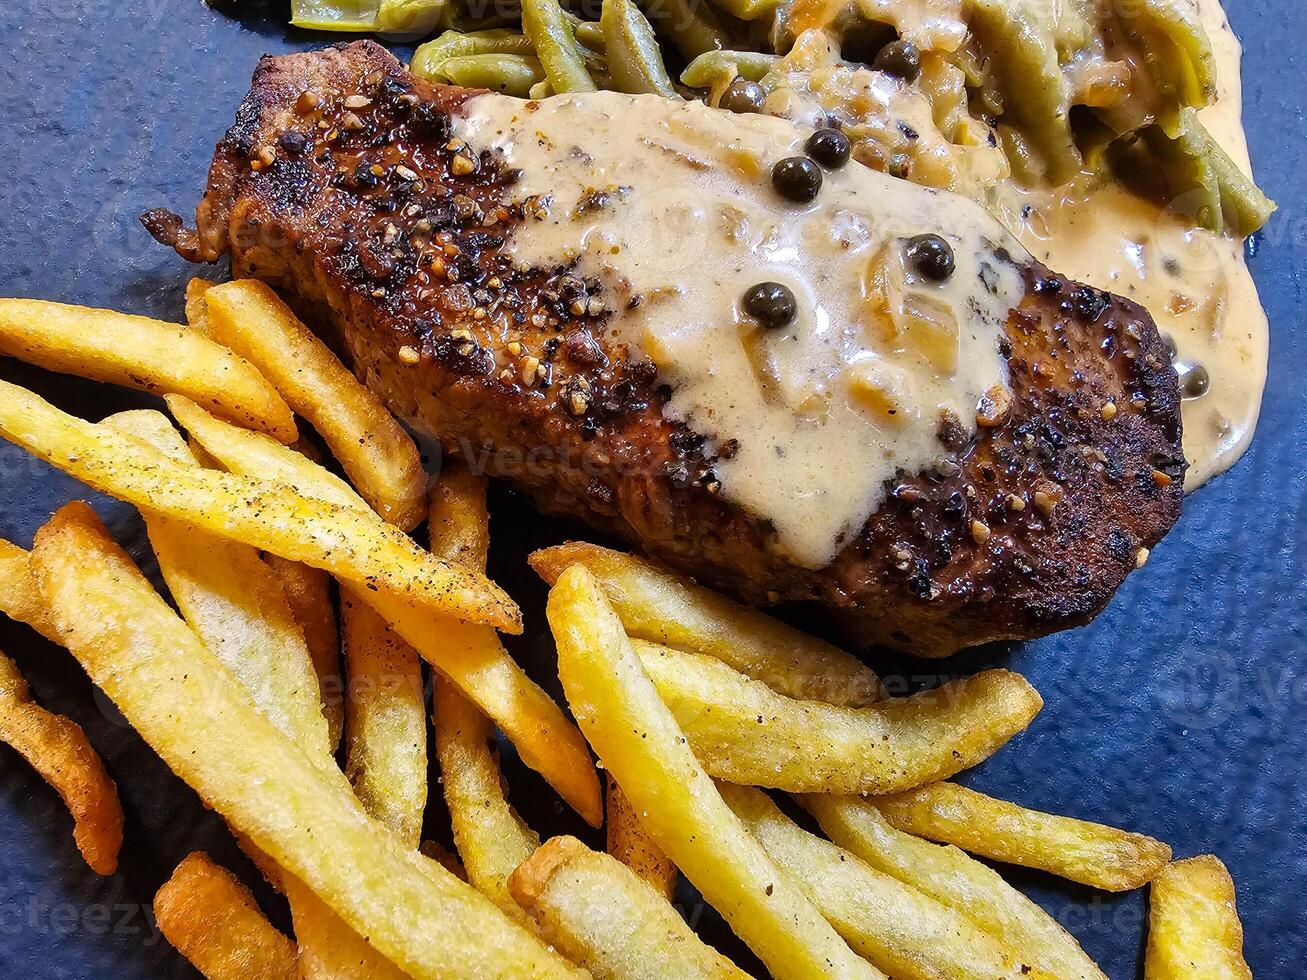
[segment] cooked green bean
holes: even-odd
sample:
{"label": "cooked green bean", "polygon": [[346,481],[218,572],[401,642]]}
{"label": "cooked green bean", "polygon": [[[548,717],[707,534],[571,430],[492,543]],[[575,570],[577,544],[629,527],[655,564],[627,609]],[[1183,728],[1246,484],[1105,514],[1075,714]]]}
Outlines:
{"label": "cooked green bean", "polygon": [[297,27],[314,30],[361,32],[370,32],[376,28],[378,0],[292,0],[292,24]]}
{"label": "cooked green bean", "polygon": [[653,93],[671,98],[676,98],[675,89],[663,63],[657,40],[650,24],[631,0],[602,0],[600,24],[604,42],[608,69],[614,87],[619,91],[631,94]]}
{"label": "cooked green bean", "polygon": [[779,5],[779,0],[714,0],[714,2],[730,15],[748,21],[755,20],[773,12]]}
{"label": "cooked green bean", "polygon": [[1179,106],[1201,107],[1211,101],[1215,91],[1215,60],[1209,39],[1194,6],[1179,0],[1144,0],[1133,5],[1130,13],[1123,11],[1116,17],[1123,30],[1141,46],[1145,65],[1154,81]]}
{"label": "cooked green bean", "polygon": [[473,55],[496,54],[534,55],[534,49],[530,39],[520,33],[504,29],[492,29],[474,32],[446,31],[436,38],[420,46],[415,52],[413,59],[414,67],[421,61],[425,65],[434,65],[448,58]]}
{"label": "cooked green bean", "polygon": [[1192,109],[1185,109],[1179,114],[1178,136],[1170,136],[1159,126],[1149,127],[1143,134],[1144,141],[1162,167],[1167,181],[1167,192],[1173,199],[1184,202],[1184,211],[1201,226],[1217,232],[1228,230],[1239,237],[1245,237],[1261,228],[1275,209],[1275,205],[1244,173],[1207,131]]}
{"label": "cooked green bean", "polygon": [[522,23],[524,32],[531,40],[555,93],[580,92],[591,92],[596,90],[595,82],[587,71],[582,51],[578,45],[571,26],[557,0],[522,0]]}
{"label": "cooked green bean", "polygon": [[709,6],[699,0],[641,0],[642,9],[655,31],[666,36],[685,59],[693,59],[707,52],[728,47],[726,30]]}
{"label": "cooked green bean", "polygon": [[580,44],[593,51],[603,53],[606,48],[606,43],[601,25],[595,22],[577,20],[574,26],[574,34]]}
{"label": "cooked green bean", "polygon": [[449,11],[449,0],[381,0],[376,19],[376,30],[385,33],[409,34],[416,37],[425,36],[446,21]]}
{"label": "cooked green bean", "polygon": [[538,58],[511,54],[476,54],[448,58],[440,64],[433,79],[471,88],[482,88],[522,98],[528,98],[531,88],[546,77]]}
{"label": "cooked green bean", "polygon": [[738,76],[754,81],[760,81],[780,60],[778,56],[750,51],[721,50],[706,52],[693,59],[681,74],[681,83],[694,88],[711,88],[724,77],[728,82]]}

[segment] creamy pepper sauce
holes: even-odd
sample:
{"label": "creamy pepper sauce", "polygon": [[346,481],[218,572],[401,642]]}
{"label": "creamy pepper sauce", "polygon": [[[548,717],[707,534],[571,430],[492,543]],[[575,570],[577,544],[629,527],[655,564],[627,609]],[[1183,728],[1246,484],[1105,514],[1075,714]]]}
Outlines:
{"label": "creamy pepper sauce", "polygon": [[[604,92],[527,102],[486,95],[469,102],[454,134],[477,147],[495,146],[523,176],[516,193],[530,202],[528,217],[510,243],[515,261],[527,267],[576,262],[579,273],[602,280],[612,340],[652,359],[672,391],[665,413],[713,440],[721,495],[772,524],[777,542],[797,563],[816,568],[829,563],[883,500],[885,482],[897,473],[927,470],[945,454],[938,435],[943,417],[973,432],[978,402],[1007,378],[998,342],[1009,313],[1025,291],[1013,257],[1023,252],[999,222],[967,198],[919,187],[853,163],[827,174],[815,202],[800,205],[781,198],[769,176],[776,161],[801,154],[808,131],[778,117],[727,114],[698,103]],[[798,312],[789,326],[768,329],[741,311],[748,288],[769,280],[791,288]],[[905,258],[904,240],[923,233],[939,233],[951,244],[957,268],[942,284],[916,274]]]}
{"label": "creamy pepper sauce", "polygon": [[[1192,489],[1230,467],[1248,446],[1257,422],[1267,368],[1269,326],[1239,240],[1193,227],[1186,219],[1115,185],[1081,181],[1050,191],[1012,194],[999,202],[996,212],[1033,254],[1056,272],[1137,301],[1149,311],[1161,331],[1173,338],[1183,392],[1184,451],[1190,463],[1185,489]],[[1218,90],[1212,104],[1198,112],[1203,124],[1246,173],[1251,173],[1242,117],[1239,45],[1218,0],[1199,0],[1198,6],[1217,61]]]}

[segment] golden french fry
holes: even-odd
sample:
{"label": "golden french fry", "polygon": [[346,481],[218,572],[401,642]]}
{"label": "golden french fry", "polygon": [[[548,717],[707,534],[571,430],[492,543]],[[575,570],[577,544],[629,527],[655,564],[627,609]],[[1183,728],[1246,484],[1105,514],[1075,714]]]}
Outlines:
{"label": "golden french fry", "polygon": [[[514,742],[524,763],[541,774],[594,827],[603,820],[599,784],[584,739],[555,702],[513,662],[493,630],[466,627],[435,615],[416,611],[375,592],[359,592],[428,663],[453,681]],[[169,403],[174,413],[233,472],[254,477],[261,473],[275,473],[304,496],[331,500],[335,491],[328,471],[285,447],[211,418],[196,408],[174,400]],[[459,496],[457,520],[482,524],[457,533],[484,539],[485,502],[475,503],[483,488],[467,472],[454,469],[442,475],[440,485]],[[439,515],[435,523],[442,550],[455,525]],[[355,498],[355,509],[365,507],[360,498]],[[461,543],[453,549],[465,555]]]}
{"label": "golden french fry", "polygon": [[344,724],[344,688],[335,610],[331,597],[330,576],[322,570],[267,553],[263,559],[280,581],[294,618],[302,631],[318,680],[320,706],[327,725],[329,748],[333,753],[340,742]]}
{"label": "golden french fry", "polygon": [[457,856],[441,844],[433,840],[424,840],[418,849],[423,855],[440,864],[450,872],[462,880],[467,881],[467,875],[466,870]]}
{"label": "golden french fry", "polygon": [[409,975],[393,963],[348,925],[324,902],[301,882],[291,876],[285,876],[285,890],[292,917],[292,922],[298,946],[298,976],[303,980],[403,980]]}
{"label": "golden french fry", "polygon": [[615,780],[610,776],[608,780],[606,802],[606,840],[607,852],[629,868],[658,892],[670,901],[675,891],[677,876],[676,868],[644,828],[637,813]]}
{"label": "golden french fry", "polygon": [[1138,888],[1152,880],[1171,858],[1171,847],[1147,836],[1081,820],[1039,812],[993,798],[952,783],[940,782],[893,796],[870,799],[893,826],[914,835],[954,845],[993,860],[1038,869],[1106,891],[1119,892]]}
{"label": "golden french fry", "polygon": [[263,916],[249,890],[228,871],[215,863],[203,852],[196,851],[185,857],[155,896],[153,906],[157,924],[164,937],[208,980],[294,980],[297,976],[295,945]]}
{"label": "golden french fry", "polygon": [[25,389],[0,381],[0,434],[97,490],[223,536],[327,570],[359,588],[388,599],[398,609],[459,617],[512,631],[521,631],[520,611],[502,590],[478,573],[437,560],[418,547],[406,535],[372,515],[294,494],[288,485],[173,464],[132,437],[69,416]]}
{"label": "golden french fry", "polygon": [[799,803],[815,817],[828,837],[836,844],[860,858],[872,868],[889,875],[967,916],[998,939],[1001,945],[1024,961],[1064,980],[1106,980],[1105,975],[1084,952],[1079,943],[1044,910],[1006,882],[997,872],[954,847],[936,844],[895,829],[875,807],[858,797],[823,794],[798,796]]}
{"label": "golden french fry", "polygon": [[592,851],[574,837],[555,837],[544,844],[514,872],[508,884],[513,897],[530,915],[544,937],[598,980],[745,980],[746,974],[695,936],[672,905],[632,871],[608,855]]}
{"label": "golden french fry", "polygon": [[308,887],[348,924],[395,964],[418,979],[513,972],[517,976],[574,976],[576,972],[477,892],[399,841],[365,813],[343,779],[330,778],[265,718],[241,686],[156,593],[85,505],[68,505],[39,532],[33,554],[37,580],[61,635],[94,681],[170,767],[235,828]]}
{"label": "golden french fry", "polygon": [[633,647],[705,769],[716,778],[796,792],[874,793],[897,792],[949,776],[988,757],[1029,724],[1043,703],[1024,677],[1005,670],[991,670],[911,697],[886,700],[862,709],[787,698],[716,659],[636,640]]}
{"label": "golden french fry", "polygon": [[9,541],[0,538],[0,582],[4,583],[0,591],[0,611],[13,620],[26,624],[53,642],[62,643],[48,619],[47,613],[32,576],[30,553]]}
{"label": "golden french fry", "polygon": [[435,681],[433,714],[437,755],[440,762],[443,791],[453,827],[454,840],[469,882],[507,913],[520,918],[524,914],[508,892],[508,876],[540,846],[540,839],[523,821],[506,799],[498,763],[488,743],[494,734],[487,718],[449,681],[440,676]]}
{"label": "golden french fry", "polygon": [[297,449],[291,450],[265,435],[233,425],[216,417],[182,396],[164,396],[167,406],[180,425],[215,459],[229,472],[255,479],[270,480],[290,485],[303,495],[316,497],[331,504],[372,512],[366,502],[343,480]]}
{"label": "golden french fry", "polygon": [[[539,838],[525,826],[493,787],[498,781],[498,765],[493,757],[472,747],[476,732],[484,729],[471,718],[472,708],[453,699],[452,692],[443,692],[456,718],[468,729],[460,743],[451,742],[448,750],[465,770],[460,795],[464,810],[463,837],[459,837],[460,818],[454,817],[456,841],[474,883],[506,908],[517,908],[505,890],[503,879],[539,845]],[[505,727],[502,712],[489,711],[479,702],[482,713],[499,722],[527,765],[543,774],[589,824],[598,827],[602,819],[599,781],[586,744],[574,725],[556,720],[554,712],[562,713],[550,699],[535,711],[552,731]],[[484,572],[489,546],[489,519],[484,478],[459,465],[444,468],[429,494],[428,529],[430,550],[437,556]],[[508,657],[497,635],[490,629],[459,630],[459,635],[474,659]],[[470,813],[478,793],[488,793],[486,820],[478,824]],[[492,847],[483,840],[492,835],[502,835],[502,847]],[[438,738],[448,719],[442,720],[438,703],[436,715]],[[482,851],[479,856],[467,856],[465,846]],[[546,697],[535,688],[529,691],[532,697]]]}
{"label": "golden french fry", "polygon": [[377,612],[347,590],[342,596],[341,618],[348,678],[346,774],[368,813],[389,828],[403,843],[415,849],[419,846],[427,794],[427,749],[426,710],[420,662],[412,647],[395,634]]}
{"label": "golden french fry", "polygon": [[213,288],[218,283],[199,277],[193,277],[188,281],[185,292],[185,315],[189,326],[205,335],[209,334],[207,303],[205,296],[209,289]]}
{"label": "golden french fry", "polygon": [[323,438],[364,498],[387,520],[407,531],[416,526],[423,517],[426,478],[415,443],[380,402],[295,315],[266,284],[256,280],[238,280],[213,287],[205,293],[210,333],[259,367],[297,413],[305,418]]}
{"label": "golden french fry", "polygon": [[862,706],[879,700],[884,693],[878,677],[856,658],[832,646],[634,556],[585,543],[574,542],[538,551],[529,557],[531,566],[546,582],[553,584],[569,565],[582,564],[596,577],[631,637],[710,655],[786,696],[847,706]]}
{"label": "golden french fry", "polygon": [[908,980],[989,980],[1040,976],[1042,972],[1006,953],[998,941],[967,917],[893,877],[874,870],[851,853],[798,827],[763,793],[753,788],[720,784],[723,798],[776,863],[798,881],[815,905],[854,949],[892,977]]}
{"label": "golden french fry", "polygon": [[12,747],[59,793],[74,818],[74,839],[88,865],[99,874],[108,875],[116,871],[123,831],[123,814],[115,786],[81,727],[66,717],[49,712],[32,701],[27,683],[12,660],[0,652],[0,740]]}
{"label": "golden french fry", "polygon": [[266,432],[288,443],[297,437],[294,418],[285,401],[255,366],[233,351],[184,326],[126,314],[34,300],[0,299],[0,352],[52,370],[130,387],[156,394],[175,393],[186,395],[221,417]]}
{"label": "golden french fry", "polygon": [[[302,631],[295,620],[279,580],[253,547],[220,537],[152,511],[145,511],[146,528],[162,575],[182,615],[203,642],[249,691],[255,702],[278,729],[296,741],[312,757],[323,761],[332,754],[317,692],[317,678]],[[158,411],[132,411],[109,417],[101,425],[136,437],[181,467],[199,467],[174,425]]]}
{"label": "golden french fry", "polygon": [[550,593],[546,612],[557,644],[560,677],[576,718],[603,762],[641,814],[649,834],[779,980],[816,977],[880,977],[879,973],[855,955],[822,917],[790,875],[779,868],[733,814],[694,755],[670,710],[664,705],[593,574],[577,564],[560,574]]}
{"label": "golden french fry", "polygon": [[1224,864],[1211,854],[1169,863],[1153,880],[1150,888],[1149,931],[1145,957],[1144,980],[1251,980],[1252,974],[1243,956],[1243,927],[1238,915],[1234,882]]}

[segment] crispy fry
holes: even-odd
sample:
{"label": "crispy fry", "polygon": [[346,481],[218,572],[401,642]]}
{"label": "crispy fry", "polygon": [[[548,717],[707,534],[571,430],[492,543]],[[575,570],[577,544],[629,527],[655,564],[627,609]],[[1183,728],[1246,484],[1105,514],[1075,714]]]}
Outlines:
{"label": "crispy fry", "polygon": [[639,816],[615,780],[609,776],[607,788],[607,837],[606,844],[608,853],[625,865],[670,901],[675,891],[678,870],[644,828]]}
{"label": "crispy fry", "polygon": [[1035,868],[1106,891],[1119,892],[1137,888],[1152,880],[1171,858],[1171,847],[1150,837],[1080,820],[1038,812],[950,783],[940,782],[900,794],[871,800],[893,826],[908,833],[957,846],[965,850],[1001,862]]}
{"label": "crispy fry", "polygon": [[330,779],[264,717],[237,682],[154,591],[85,505],[68,505],[38,535],[33,557],[38,582],[60,631],[87,672],[163,759],[236,829],[309,887],[347,923],[402,969],[419,978],[512,972],[519,976],[569,976],[575,972],[477,892],[397,840],[365,813],[342,779]]}
{"label": "crispy fry", "polygon": [[484,479],[462,466],[447,466],[433,485],[429,496],[428,511],[429,546],[432,553],[446,560],[463,564],[481,571],[485,570],[489,547],[489,520]]}
{"label": "crispy fry", "polygon": [[110,875],[116,870],[123,832],[123,815],[115,786],[81,727],[66,717],[49,712],[32,701],[27,683],[12,660],[0,652],[0,740],[12,747],[58,792],[74,818],[74,839],[88,865],[99,874]]}
{"label": "crispy fry", "polygon": [[174,417],[203,448],[230,472],[255,479],[272,480],[293,486],[301,494],[314,497],[339,506],[371,511],[366,502],[343,480],[298,450],[289,451],[280,443],[262,434],[230,424],[208,413],[192,401],[181,396],[169,395],[164,399]]}
{"label": "crispy fry", "polygon": [[[155,512],[145,511],[146,527],[163,577],[181,613],[197,635],[246,688],[271,722],[317,759],[331,756],[327,730],[317,695],[317,679],[303,635],[294,618],[279,581],[253,547],[216,536]],[[109,417],[101,424],[136,437],[181,467],[199,466],[178,432],[161,412],[136,410]]]}
{"label": "crispy fry", "polygon": [[6,540],[0,538],[0,582],[4,583],[0,591],[0,611],[13,620],[24,623],[36,630],[52,642],[61,643],[48,616],[32,575],[29,552]]}
{"label": "crispy fry", "polygon": [[201,333],[208,335],[209,331],[206,293],[218,283],[199,277],[193,277],[188,281],[185,292],[185,313],[188,325]]}
{"label": "crispy fry", "polygon": [[551,585],[570,564],[582,564],[596,577],[631,637],[710,655],[786,696],[847,706],[862,706],[880,699],[883,693],[879,679],[869,668],[845,652],[636,557],[594,545],[574,542],[535,552],[529,559],[534,570]]}
{"label": "crispy fry", "polygon": [[1250,980],[1252,975],[1243,955],[1243,928],[1238,915],[1234,882],[1222,862],[1214,856],[1205,855],[1168,864],[1153,880],[1150,891],[1150,919],[1144,974],[1147,980]]}
{"label": "crispy fry", "polygon": [[0,352],[51,370],[131,387],[156,394],[175,393],[186,395],[221,417],[263,431],[288,443],[298,435],[290,408],[261,372],[240,355],[188,328],[143,317],[34,300],[0,299]]}
{"label": "crispy fry", "polygon": [[286,893],[292,916],[292,922],[298,946],[298,967],[300,980],[404,980],[408,975],[347,924],[323,901],[294,876],[285,876]]}
{"label": "crispy fry", "polygon": [[909,698],[889,699],[866,708],[847,708],[787,698],[710,657],[637,641],[632,644],[663,699],[677,719],[703,767],[715,777],[742,784],[765,786],[795,792],[875,793],[896,792],[947,777],[988,757],[1028,724],[1043,702],[1021,675],[994,669]]}
{"label": "crispy fry", "polygon": [[443,845],[433,840],[424,840],[418,849],[425,856],[440,864],[457,877],[464,881],[468,880],[466,870],[457,856]]}
{"label": "crispy fry", "polygon": [[558,648],[559,673],[571,707],[607,770],[618,780],[656,842],[778,978],[880,976],[840,939],[791,877],[776,866],[723,801],[637,658],[618,618],[591,572],[579,565],[562,572],[549,595],[547,614]]}
{"label": "crispy fry", "polygon": [[334,752],[343,734],[344,716],[344,689],[335,611],[331,596],[330,577],[325,571],[268,553],[263,559],[280,581],[295,620],[302,632],[318,679],[320,706],[327,724],[329,748]]}
{"label": "crispy fry", "polygon": [[679,914],[657,891],[619,862],[605,854],[594,852],[573,837],[555,837],[543,845],[513,873],[508,885],[515,900],[528,911],[542,934],[576,963],[588,969],[595,980],[745,980],[746,975],[716,951],[704,944],[688,927]]}
{"label": "crispy fry", "polygon": [[175,465],[132,438],[69,416],[25,389],[0,381],[0,434],[100,491],[226,537],[331,571],[350,583],[390,600],[395,609],[461,617],[512,631],[521,630],[520,610],[501,590],[482,575],[432,558],[397,529],[358,511],[295,495],[288,485]]}
{"label": "crispy fry", "polygon": [[153,905],[158,927],[168,941],[208,980],[293,980],[297,977],[295,945],[265,919],[248,889],[228,871],[216,864],[203,852],[196,851],[186,857],[156,894]]}
{"label": "crispy fry", "polygon": [[[433,615],[417,612],[379,593],[359,593],[435,668],[453,681],[513,742],[525,764],[541,773],[569,804],[595,827],[603,820],[599,783],[583,737],[554,701],[515,664],[493,631],[467,627]],[[185,425],[197,423],[193,433],[203,431],[215,455],[233,472],[250,475],[274,471],[286,478],[305,496],[327,498],[330,473],[288,449],[212,419],[203,422],[194,407],[171,405]],[[476,494],[485,492],[456,469],[443,473],[440,483],[461,495],[460,514],[471,514],[479,507],[484,522],[484,500],[475,505]],[[442,536],[455,533],[441,516],[434,525]],[[228,437],[219,445],[215,431]],[[474,536],[484,537],[485,531],[476,530]],[[463,555],[462,544],[454,547]]]}
{"label": "crispy fry", "polygon": [[995,871],[955,847],[936,844],[895,829],[873,805],[857,797],[821,794],[799,796],[799,801],[818,821],[828,837],[878,871],[893,876],[934,899],[961,912],[997,938],[1002,946],[1027,962],[1065,980],[1106,980],[1104,974],[1085,953],[1076,940],[1040,907],[1008,883]]}
{"label": "crispy fry", "polygon": [[755,789],[724,784],[718,786],[726,802],[782,869],[794,877],[825,916],[854,949],[892,977],[908,980],[989,980],[1040,976],[1033,966],[1008,956],[995,938],[957,911],[940,903],[894,877],[878,872],[849,852],[800,828],[781,812],[766,795]]}
{"label": "crispy fry", "polygon": [[303,325],[268,286],[256,280],[241,280],[222,284],[206,291],[210,333],[259,367],[297,413],[309,421],[326,442],[364,498],[386,519],[407,532],[423,518],[426,478],[416,446],[383,404],[347,370],[329,349]]}
{"label": "crispy fry", "polygon": [[524,914],[508,892],[508,876],[540,846],[540,838],[523,821],[506,799],[498,763],[488,744],[494,733],[488,720],[450,681],[437,677],[434,689],[434,718],[437,753],[440,762],[444,795],[453,827],[454,840],[471,884],[515,918]]}
{"label": "crispy fry", "polygon": [[421,841],[422,820],[427,798],[427,742],[425,701],[420,662],[414,649],[394,633],[377,612],[348,591],[342,595],[341,615],[348,677],[346,774],[368,813],[385,825],[406,845],[416,849]]}

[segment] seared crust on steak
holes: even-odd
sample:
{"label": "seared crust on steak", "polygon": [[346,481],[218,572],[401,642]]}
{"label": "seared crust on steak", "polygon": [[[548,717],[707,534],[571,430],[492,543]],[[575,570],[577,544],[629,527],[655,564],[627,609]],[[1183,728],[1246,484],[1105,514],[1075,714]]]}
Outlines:
{"label": "seared crust on steak", "polygon": [[577,314],[594,288],[567,268],[516,270],[501,246],[525,219],[509,173],[488,151],[462,150],[477,163],[472,174],[449,139],[449,119],[474,92],[422,83],[375,43],[363,41],[319,51],[262,60],[234,125],[218,145],[195,232],[163,210],[143,216],[149,230],[191,260],[211,261],[230,251],[235,275],[259,277],[282,290],[308,320],[335,338],[357,373],[402,418],[440,438],[446,447],[529,490],[545,510],[577,515],[670,565],[756,604],[814,600],[834,610],[856,639],[938,656],[986,641],[1034,637],[1089,621],[1179,516],[1183,470],[1178,382],[1154,323],[1139,305],[1055,277],[1033,259],[1024,264],[1027,293],[1005,328],[1013,403],[972,437],[944,423],[940,441],[951,450],[931,473],[902,475],[881,507],[827,569],[799,568],[774,546],[767,524],[719,498],[705,440],[662,415],[666,395],[654,366],[613,343],[602,328],[605,317]]}

